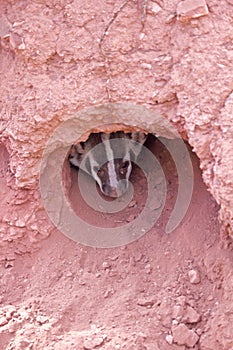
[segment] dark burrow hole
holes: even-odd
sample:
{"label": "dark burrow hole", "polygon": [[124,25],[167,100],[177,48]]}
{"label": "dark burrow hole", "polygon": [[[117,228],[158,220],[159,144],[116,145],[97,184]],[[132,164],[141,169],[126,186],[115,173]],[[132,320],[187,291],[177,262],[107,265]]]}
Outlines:
{"label": "dark burrow hole", "polygon": [[[133,221],[142,211],[146,203],[148,192],[147,180],[142,170],[137,165],[133,164],[130,180],[134,188],[133,196],[128,205],[123,209],[114,213],[107,213],[95,210],[87,204],[84,198],[83,198],[79,187],[78,176],[79,169],[71,165],[68,160],[66,166],[68,170],[66,176],[70,180],[66,182],[65,190],[66,196],[71,207],[77,216],[89,224],[100,227],[113,227],[122,226],[129,222]],[[151,151],[159,163],[165,175],[166,187],[166,198],[161,217],[157,223],[164,221],[164,223],[174,207],[177,196],[178,188],[178,176],[175,164],[171,155],[163,143],[163,139],[155,137],[153,134],[149,134],[144,145],[146,147]],[[87,187],[92,182],[96,188],[94,195],[108,203],[114,201],[114,199],[104,196],[99,189],[99,187],[91,176],[83,172],[84,180],[87,181]],[[160,186],[160,182],[155,172],[154,176],[155,182],[154,191],[154,195],[159,201],[162,195]],[[191,147],[187,145],[191,158],[196,156],[191,152]],[[175,140],[171,140],[168,142],[178,142]],[[88,193],[89,197],[93,193]]]}

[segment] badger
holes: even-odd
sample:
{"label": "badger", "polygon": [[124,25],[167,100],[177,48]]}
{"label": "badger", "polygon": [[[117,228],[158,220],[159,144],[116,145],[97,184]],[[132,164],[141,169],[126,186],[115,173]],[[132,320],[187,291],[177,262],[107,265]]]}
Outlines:
{"label": "badger", "polygon": [[69,155],[69,162],[74,166],[84,171],[93,177],[97,183],[101,191],[105,196],[115,198],[122,196],[127,191],[129,184],[129,180],[132,169],[132,162],[136,161],[141,151],[143,145],[147,137],[146,133],[142,132],[134,132],[128,133],[120,131],[109,133],[100,132],[102,133],[91,133],[87,141],[78,143],[72,145]]}

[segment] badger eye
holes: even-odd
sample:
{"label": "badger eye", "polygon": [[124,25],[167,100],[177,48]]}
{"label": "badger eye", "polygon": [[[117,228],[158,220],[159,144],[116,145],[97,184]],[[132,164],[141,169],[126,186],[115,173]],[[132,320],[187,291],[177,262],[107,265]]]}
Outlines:
{"label": "badger eye", "polygon": [[120,168],[120,172],[123,176],[125,174],[129,166],[129,161],[124,161],[126,162],[123,162]]}
{"label": "badger eye", "polygon": [[124,163],[123,161],[121,168],[124,169],[128,168],[129,164],[129,161],[125,161]]}
{"label": "badger eye", "polygon": [[97,174],[99,177],[104,176],[105,172],[106,171],[102,168],[100,168],[99,170],[98,168]]}

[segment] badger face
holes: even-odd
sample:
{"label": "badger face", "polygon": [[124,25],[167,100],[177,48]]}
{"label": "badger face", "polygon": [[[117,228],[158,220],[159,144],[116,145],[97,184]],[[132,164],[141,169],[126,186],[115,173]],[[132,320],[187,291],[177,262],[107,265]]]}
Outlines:
{"label": "badger face", "polygon": [[99,168],[96,166],[93,167],[92,173],[94,178],[98,184],[102,193],[107,196],[115,198],[123,195],[127,191],[129,184],[129,179],[131,172],[132,168],[132,164],[130,160],[116,159],[107,162]]}
{"label": "badger face", "polygon": [[[70,163],[80,168],[92,176],[98,184],[101,191],[106,196],[115,198],[123,195],[127,191],[129,184],[129,179],[132,169],[132,161],[136,160],[137,157],[141,150],[141,148],[146,139],[146,135],[140,132],[130,133],[125,133],[120,131],[109,134],[102,133],[96,134],[91,134],[86,142],[73,145],[69,157]],[[137,141],[132,147],[132,141]]]}

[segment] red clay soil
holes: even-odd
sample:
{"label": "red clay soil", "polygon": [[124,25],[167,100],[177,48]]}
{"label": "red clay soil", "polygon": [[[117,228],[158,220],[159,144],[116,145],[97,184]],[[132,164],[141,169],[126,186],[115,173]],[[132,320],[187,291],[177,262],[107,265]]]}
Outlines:
{"label": "red clay soil", "polygon": [[[233,350],[233,252],[221,246],[232,235],[233,220],[233,150],[232,146],[233,66],[232,24],[233,0],[155,0],[94,0],[1,0],[0,5],[0,291],[0,350],[86,350],[90,349],[161,350]],[[121,248],[101,249],[87,247],[72,241],[55,229],[46,214],[39,193],[39,174],[42,154],[50,137],[58,126],[86,108],[110,103],[128,102],[145,107],[171,121],[188,141],[195,153],[191,151],[195,176],[193,196],[187,214],[175,231],[169,234],[163,233],[176,198],[178,184],[173,162],[158,144],[151,145],[163,165],[168,187],[166,202],[162,215],[150,231],[138,240]],[[133,200],[123,212],[115,214],[96,214],[81,201],[76,181],[77,173],[72,169],[69,197],[71,207],[84,218],[99,225],[121,226],[133,220],[143,208],[146,196],[146,184],[141,172],[135,168],[131,179],[136,191]],[[107,123],[123,123],[141,128],[149,122],[143,112],[138,121],[128,114],[109,121],[103,116],[95,114],[91,117],[79,114],[80,127],[90,130],[97,121],[103,126]]]}
{"label": "red clay soil", "polygon": [[[165,234],[164,229],[177,192],[177,181],[172,163],[168,155],[157,141],[153,145],[160,156],[160,160],[167,177],[168,192],[166,205],[159,220],[151,230],[140,239],[126,246],[109,249],[97,249],[83,246],[72,241],[56,230],[44,241],[38,251],[19,255],[16,260],[8,260],[1,266],[0,303],[0,335],[1,349],[8,350],[30,349],[41,350],[108,349],[167,350],[172,349],[231,350],[233,345],[231,310],[233,306],[232,289],[232,253],[220,248],[217,214],[218,207],[203,183],[197,157],[190,150],[195,177],[192,201],[185,217],[177,229],[170,234]],[[144,187],[139,188],[141,174],[136,168],[132,176],[132,181],[138,190],[133,201],[121,216],[122,222],[130,221],[141,206],[146,191]],[[6,173],[2,170],[1,179],[2,214],[9,209],[6,204],[11,200],[12,192],[5,181]],[[103,223],[103,214],[99,214],[99,224]],[[113,225],[119,224],[118,220],[112,220]]]}

